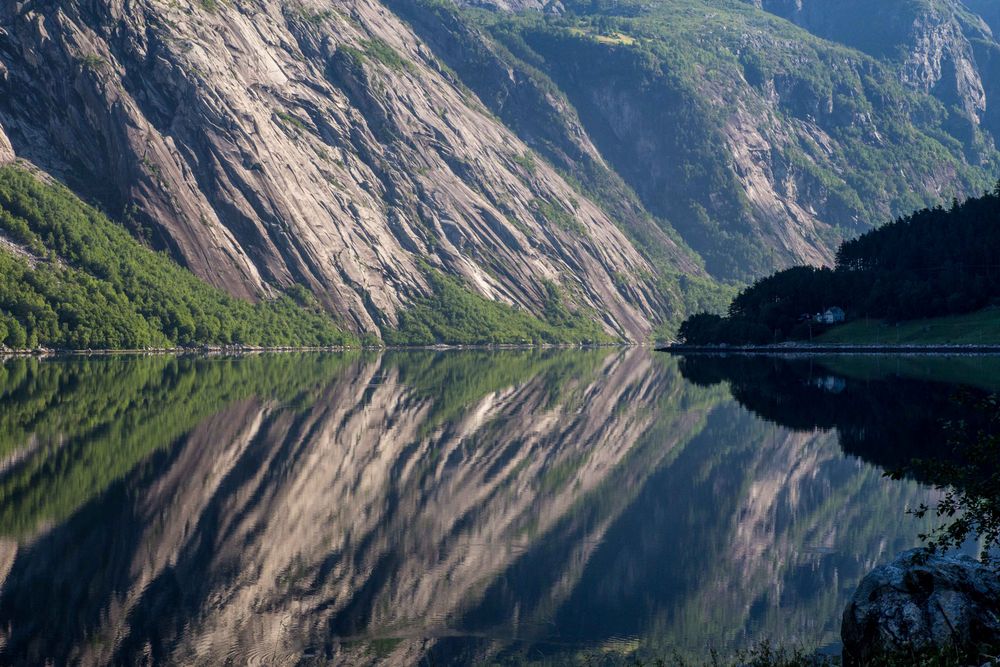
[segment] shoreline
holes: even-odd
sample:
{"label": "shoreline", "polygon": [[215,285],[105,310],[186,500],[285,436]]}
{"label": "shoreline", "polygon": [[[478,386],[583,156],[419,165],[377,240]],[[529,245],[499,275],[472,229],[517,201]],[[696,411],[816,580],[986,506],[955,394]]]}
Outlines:
{"label": "shoreline", "polygon": [[805,344],[780,344],[782,345],[744,346],[698,346],[676,345],[656,347],[656,351],[679,356],[692,355],[737,355],[752,356],[815,355],[905,355],[920,356],[1000,355],[1000,344],[951,345],[941,344],[881,345],[855,344],[833,344],[827,345]]}
{"label": "shoreline", "polygon": [[655,348],[653,344],[623,343],[599,344],[455,344],[442,343],[430,345],[398,346],[386,345],[332,346],[297,346],[266,347],[244,346],[216,346],[134,349],[57,349],[39,348],[23,350],[0,348],[0,360],[12,358],[50,358],[73,357],[198,355],[203,356],[322,352],[333,353],[373,351],[406,351],[511,350],[556,349],[596,349],[646,347]]}

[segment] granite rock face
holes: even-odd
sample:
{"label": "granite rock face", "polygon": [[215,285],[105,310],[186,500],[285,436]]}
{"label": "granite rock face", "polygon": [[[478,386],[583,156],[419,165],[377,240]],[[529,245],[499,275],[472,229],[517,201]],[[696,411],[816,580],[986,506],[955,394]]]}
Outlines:
{"label": "granite rock face", "polygon": [[4,133],[2,127],[0,127],[0,164],[4,164],[12,162],[16,157],[9,140]]}
{"label": "granite rock face", "polygon": [[957,648],[963,651],[974,651],[981,646],[1000,646],[1000,573],[968,557],[927,555],[920,549],[903,553],[896,560],[873,571],[862,581],[843,616],[842,637],[846,664],[869,664],[882,658],[905,655],[936,648]]}
{"label": "granite rock face", "polygon": [[[552,32],[522,26],[511,44],[448,4],[403,0],[21,0],[0,5],[0,163],[17,158],[51,175],[211,283],[243,298],[256,299],[302,283],[350,330],[375,333],[398,324],[400,313],[431,292],[428,268],[453,276],[477,294],[544,316],[555,288],[569,308],[598,318],[609,335],[643,341],[655,326],[695,306],[682,286],[687,276],[747,280],[794,263],[831,264],[838,241],[917,207],[980,191],[997,153],[989,138],[1000,132],[1000,106],[987,104],[1000,93],[1000,49],[987,20],[948,9],[958,0],[935,0],[921,17],[862,14],[879,35],[841,29],[866,6],[883,7],[894,3],[751,0],[761,9],[717,15],[711,0],[690,2],[704,17],[696,34],[658,35],[664,45],[680,38],[685,53],[723,33],[734,57],[725,68],[696,65],[692,79],[667,55],[649,62],[647,49],[577,29]],[[475,5],[554,15],[567,8],[558,0],[483,0]],[[767,10],[858,51],[825,45],[762,10]],[[881,62],[883,45],[908,55],[891,74]],[[889,179],[869,188],[873,170]],[[778,68],[755,68],[757,56]]]}
{"label": "granite rock face", "polygon": [[[277,2],[273,0],[90,1],[6,3],[0,12],[0,123],[16,152],[128,224],[145,231],[204,279],[241,297],[259,298],[296,283],[306,285],[350,329],[371,332],[396,323],[399,311],[430,290],[425,266],[456,276],[481,295],[541,314],[554,284],[572,308],[598,313],[609,335],[643,340],[671,305],[672,296],[655,291],[656,271],[603,210],[578,192],[545,163],[528,159],[529,149],[454,78],[407,25],[375,0]],[[664,237],[662,242],[682,273],[701,273],[691,254]]]}

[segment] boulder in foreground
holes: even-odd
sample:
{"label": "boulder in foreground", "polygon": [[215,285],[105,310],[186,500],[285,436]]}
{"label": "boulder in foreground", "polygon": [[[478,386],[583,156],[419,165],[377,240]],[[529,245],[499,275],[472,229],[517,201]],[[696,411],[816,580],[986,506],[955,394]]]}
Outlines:
{"label": "boulder in foreground", "polygon": [[876,569],[863,579],[844,613],[842,628],[844,665],[866,665],[926,653],[944,652],[966,654],[973,657],[1000,646],[1000,572],[966,556],[928,555],[923,549],[904,552],[892,562]]}

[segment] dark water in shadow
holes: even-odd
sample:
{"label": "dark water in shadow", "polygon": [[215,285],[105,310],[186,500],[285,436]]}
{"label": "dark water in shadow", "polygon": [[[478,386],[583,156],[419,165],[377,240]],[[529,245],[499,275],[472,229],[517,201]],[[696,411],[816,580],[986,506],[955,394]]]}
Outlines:
{"label": "dark water in shadow", "polygon": [[917,542],[922,525],[903,512],[930,497],[917,481],[889,482],[881,473],[910,452],[937,448],[936,418],[953,414],[949,397],[961,385],[988,390],[978,368],[889,368],[853,360],[848,367],[687,359],[681,362],[643,350],[430,352],[171,359],[12,360],[0,367],[0,664],[77,663],[248,664],[467,664],[488,661],[559,660],[590,651],[611,655],[707,655],[707,645],[726,651],[762,639],[818,646],[837,642],[841,609],[864,572]]}

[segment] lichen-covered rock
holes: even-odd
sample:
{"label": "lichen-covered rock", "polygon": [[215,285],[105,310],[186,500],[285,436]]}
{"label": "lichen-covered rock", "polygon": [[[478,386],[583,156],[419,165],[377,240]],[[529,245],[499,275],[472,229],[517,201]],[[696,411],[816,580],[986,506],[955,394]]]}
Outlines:
{"label": "lichen-covered rock", "polygon": [[931,555],[920,549],[906,552],[890,563],[877,568],[864,578],[844,613],[842,631],[845,664],[870,664],[875,660],[929,650],[956,648],[963,652],[975,652],[979,647],[1000,645],[1000,574],[995,570],[968,557]]}

